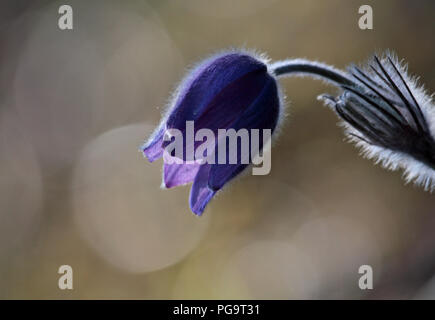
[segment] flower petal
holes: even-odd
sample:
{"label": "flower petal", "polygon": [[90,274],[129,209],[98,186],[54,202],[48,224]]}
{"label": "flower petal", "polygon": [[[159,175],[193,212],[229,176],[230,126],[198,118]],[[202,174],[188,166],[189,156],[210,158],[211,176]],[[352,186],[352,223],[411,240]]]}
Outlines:
{"label": "flower petal", "polygon": [[195,129],[207,128],[212,130],[216,133],[218,129],[230,127],[236,120],[240,118],[247,108],[254,102],[265,87],[272,78],[266,71],[258,70],[247,74],[230,84],[225,88],[215,97],[210,101],[202,113],[195,122]]}
{"label": "flower petal", "polygon": [[[205,128],[210,129],[216,134],[218,129],[222,128],[226,128],[236,121],[243,113],[255,100],[268,82],[272,78],[267,72],[266,68],[262,68],[247,73],[230,83],[219,92],[203,107],[201,112],[194,115],[196,119],[194,122],[194,134],[199,130]],[[191,120],[188,118],[182,118],[182,114],[178,113],[177,121],[171,122],[169,119],[167,126],[178,129],[183,134],[185,142],[183,146],[184,150],[183,155],[186,156],[186,149],[194,150],[202,142],[195,142],[191,139],[186,139],[186,122]],[[193,93],[189,93],[189,97],[197,93],[196,102],[204,98],[210,98],[207,96],[208,90],[196,93],[193,89]],[[171,143],[170,141],[165,141],[162,146],[165,147]],[[196,105],[192,104],[190,109],[197,109]],[[194,160],[189,158],[184,157],[183,160]],[[186,98],[188,102],[191,99]]]}
{"label": "flower petal", "polygon": [[192,182],[197,174],[200,166],[201,165],[196,163],[190,164],[189,163],[177,164],[175,163],[171,164],[164,163],[164,168],[163,181],[166,188],[176,187],[174,186],[183,185]]}
{"label": "flower petal", "polygon": [[203,212],[206,206],[215,194],[216,192],[212,190],[208,187],[208,180],[210,169],[210,165],[206,164],[201,166],[196,176],[190,192],[190,198],[189,200],[191,211],[197,215],[202,215]]}
{"label": "flower petal", "polygon": [[164,124],[158,128],[144,145],[142,148],[142,150],[145,155],[150,162],[152,162],[162,157],[163,156],[163,152],[164,150],[162,146],[165,128]]}
{"label": "flower petal", "polygon": [[224,88],[235,81],[252,72],[259,71],[267,72],[267,66],[260,61],[246,54],[240,53],[228,53],[218,57],[213,57],[205,62],[192,72],[189,77],[190,81],[186,81],[181,84],[174,106],[167,120],[167,128],[173,128],[184,129],[186,121],[197,120],[202,114],[208,106]]}
{"label": "flower petal", "polygon": [[[277,85],[275,80],[272,77],[261,93],[253,104],[252,103],[237,121],[229,127],[236,129],[236,131],[243,128],[249,129],[271,129],[272,133],[277,125],[280,109],[280,105]],[[216,191],[220,189],[230,180],[236,176],[245,169],[249,165],[240,163],[240,149],[238,148],[238,164],[229,164],[228,157],[229,154],[228,149],[229,147],[227,142],[227,159],[226,164],[220,164],[216,163],[211,166],[208,185],[212,190]],[[263,147],[263,138],[260,130],[259,145],[259,150],[261,151]]]}

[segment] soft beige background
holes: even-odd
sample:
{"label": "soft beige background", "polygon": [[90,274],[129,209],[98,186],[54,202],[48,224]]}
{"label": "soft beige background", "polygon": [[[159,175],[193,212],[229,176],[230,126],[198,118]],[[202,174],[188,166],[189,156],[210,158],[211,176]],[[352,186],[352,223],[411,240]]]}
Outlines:
{"label": "soft beige background", "polygon": [[[289,101],[288,117],[272,152],[272,173],[267,176],[247,176],[236,181],[211,202],[202,218],[195,217],[188,209],[189,186],[165,191],[160,189],[161,162],[149,164],[137,150],[142,141],[158,123],[161,111],[174,87],[189,66],[216,51],[233,46],[258,49],[276,60],[291,57],[317,59],[343,68],[349,63],[363,61],[376,50],[392,49],[408,61],[410,72],[419,75],[431,93],[435,89],[433,1],[291,1],[287,0],[217,1],[67,1],[74,8],[74,31],[60,31],[57,26],[58,7],[66,2],[10,0],[0,3],[0,298],[76,299],[117,298],[149,299],[196,298],[279,298],[435,298],[435,197],[413,186],[404,186],[399,173],[390,173],[358,156],[358,150],[345,143],[335,115],[315,100],[318,94],[335,90],[311,79],[283,79],[281,83]],[[374,269],[374,290],[367,292],[358,289],[358,266],[369,263]],[[358,28],[358,6],[371,3],[374,11],[374,31],[363,31]],[[59,265],[70,264],[74,271],[74,291],[60,291],[57,286]]]}

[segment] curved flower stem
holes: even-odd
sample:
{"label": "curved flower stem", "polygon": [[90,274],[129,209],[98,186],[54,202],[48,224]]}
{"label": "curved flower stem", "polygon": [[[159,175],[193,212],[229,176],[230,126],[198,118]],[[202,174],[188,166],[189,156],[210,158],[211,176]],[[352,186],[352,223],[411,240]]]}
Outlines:
{"label": "curved flower stem", "polygon": [[271,65],[271,69],[272,73],[278,77],[289,76],[310,76],[324,80],[338,86],[345,85],[350,86],[355,84],[353,80],[345,73],[329,65],[313,61],[302,59],[291,59],[276,62]]}

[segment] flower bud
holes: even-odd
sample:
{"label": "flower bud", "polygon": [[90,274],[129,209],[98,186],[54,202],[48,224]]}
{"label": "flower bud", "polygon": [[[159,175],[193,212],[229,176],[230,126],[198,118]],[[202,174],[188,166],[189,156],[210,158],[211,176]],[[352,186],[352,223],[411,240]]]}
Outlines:
{"label": "flower bud", "polygon": [[[200,164],[186,154],[188,150],[196,151],[200,144],[199,142],[188,138],[189,134],[186,123],[194,123],[194,136],[202,129],[209,129],[216,137],[220,129],[233,129],[237,132],[242,129],[247,129],[249,133],[253,129],[269,129],[273,133],[277,125],[281,113],[279,89],[275,77],[269,73],[267,64],[262,58],[246,52],[238,51],[231,51],[214,56],[204,61],[191,71],[181,83],[177,89],[166,113],[159,126],[151,137],[144,145],[142,149],[149,161],[153,161],[163,156],[165,147],[169,146],[173,140],[165,140],[165,133],[171,130],[179,130],[183,138],[183,155],[178,157],[181,162],[163,164],[163,184],[166,188],[193,182],[190,195],[190,207],[195,214],[201,215],[207,204],[215,194],[229,181],[241,173],[252,161],[252,153],[247,164],[241,161],[243,152],[239,142],[236,152],[238,156],[237,163],[221,163],[217,161],[219,145],[223,140],[217,138],[206,158],[217,160]],[[261,151],[265,142],[260,138],[257,152]],[[249,145],[253,146],[250,140]]]}
{"label": "flower bud", "polygon": [[413,181],[428,190],[434,190],[435,183],[435,109],[431,99],[421,87],[417,86],[416,81],[407,75],[406,68],[400,65],[397,60],[387,55],[381,59],[375,56],[372,63],[361,69],[354,65],[348,70],[354,81],[355,85],[341,85],[345,92],[337,98],[326,95],[319,97],[332,107],[344,122],[347,136],[359,146],[368,158],[372,158],[381,163],[385,167],[392,170],[403,168],[406,182]]}

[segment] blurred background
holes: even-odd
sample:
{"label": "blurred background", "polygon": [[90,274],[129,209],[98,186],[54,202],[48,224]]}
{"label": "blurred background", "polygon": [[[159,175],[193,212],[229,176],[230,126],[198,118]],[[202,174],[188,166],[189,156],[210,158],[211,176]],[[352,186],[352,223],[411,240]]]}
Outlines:
{"label": "blurred background", "polygon": [[[288,0],[212,1],[195,0],[175,1],[48,1],[2,0],[0,9],[0,298],[47,299],[303,299],[336,299],[435,298],[435,197],[411,185],[405,186],[399,172],[391,173],[360,157],[352,145],[345,143],[335,115],[316,100],[317,95],[326,92],[335,93],[335,89],[310,79],[282,79],[281,84],[289,102],[288,117],[272,151],[272,172],[266,176],[246,176],[236,181],[212,201],[202,217],[195,217],[188,208],[189,186],[166,190],[160,189],[161,161],[150,165],[138,151],[138,147],[158,123],[162,111],[172,90],[189,66],[215,52],[228,47],[248,47],[267,53],[273,61],[295,56],[316,59],[342,68],[353,62],[364,62],[373,52],[391,49],[408,62],[410,72],[419,76],[430,93],[435,89],[434,1],[292,1]],[[57,268],[66,264],[74,269],[74,290],[59,290]],[[62,31],[58,27],[58,9],[64,3],[73,7],[74,29]],[[359,30],[358,7],[368,3],[373,7],[374,30]],[[374,275],[374,290],[360,290],[358,268],[364,264],[372,265]]]}

